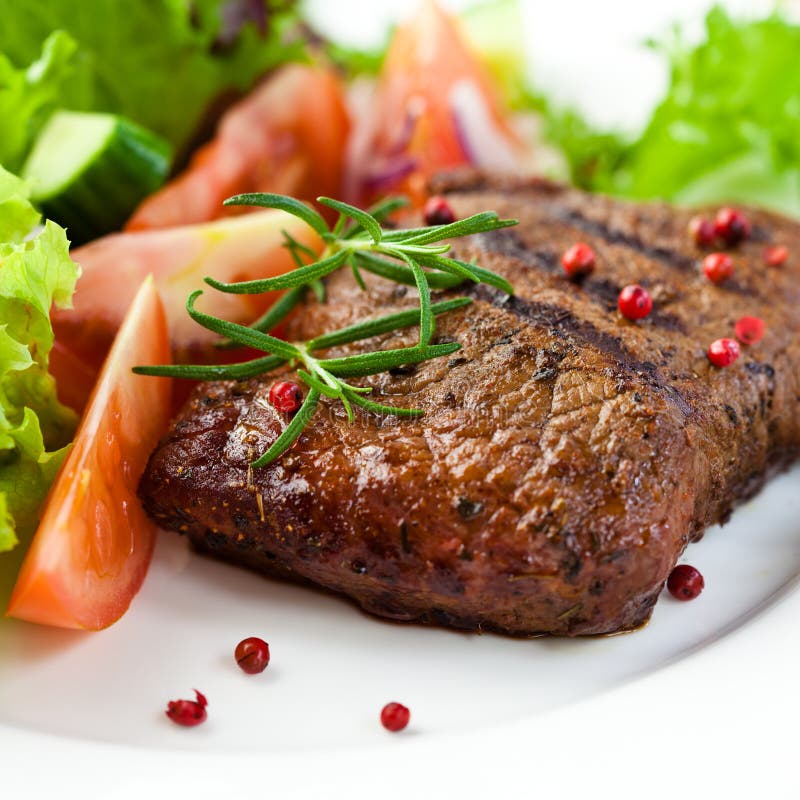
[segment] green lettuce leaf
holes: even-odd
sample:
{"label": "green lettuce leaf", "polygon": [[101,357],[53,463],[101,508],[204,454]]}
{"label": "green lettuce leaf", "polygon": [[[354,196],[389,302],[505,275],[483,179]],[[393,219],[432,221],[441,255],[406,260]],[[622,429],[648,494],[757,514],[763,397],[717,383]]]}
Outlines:
{"label": "green lettuce leaf", "polygon": [[[65,93],[70,93],[75,101],[85,99],[78,87],[84,85],[77,76],[79,61],[76,54],[77,46],[73,39],[64,32],[55,32],[46,37],[43,47],[40,40],[30,59],[26,59],[23,63],[31,65],[18,69],[0,50],[0,163],[13,170],[19,167],[30,145],[49,114],[62,103]],[[2,233],[3,222],[0,220],[0,241],[4,240]]]}
{"label": "green lettuce leaf", "polygon": [[97,110],[121,114],[165,137],[178,149],[185,148],[202,123],[211,102],[226,91],[247,90],[258,76],[281,62],[303,55],[303,42],[288,35],[297,20],[294,3],[276,0],[142,0],[124,3],[117,0],[38,0],[34,3],[21,3],[17,0],[0,0],[0,50],[16,65],[27,64],[38,56],[42,42],[55,30],[65,30],[80,48],[70,84],[62,96],[62,106],[74,110]]}
{"label": "green lettuce leaf", "polygon": [[27,189],[24,182],[0,168],[0,211],[7,208],[10,213],[2,216],[3,239],[0,243],[0,405],[0,552],[11,549],[19,540],[29,537],[35,528],[41,504],[67,451],[76,423],[75,414],[58,402],[54,378],[48,374],[48,361],[54,338],[48,315],[52,304],[66,308],[70,303],[80,269],[69,257],[69,244],[64,230],[50,221],[35,238],[25,239],[39,217],[26,201]]}
{"label": "green lettuce leaf", "polygon": [[671,61],[671,76],[668,92],[641,135],[632,141],[608,132],[597,132],[574,112],[549,111],[549,138],[561,147],[569,162],[573,180],[582,187],[635,198],[659,198],[685,203],[714,203],[730,201],[762,205],[800,216],[800,71],[796,67],[800,46],[800,27],[775,14],[763,20],[735,21],[723,10],[715,7],[706,18],[706,40],[696,46],[688,45],[677,28],[672,41],[657,46]]}
{"label": "green lettuce leaf", "polygon": [[25,237],[38,222],[41,217],[28,201],[29,194],[27,185],[20,179],[0,168],[0,243],[17,243],[23,241]]}

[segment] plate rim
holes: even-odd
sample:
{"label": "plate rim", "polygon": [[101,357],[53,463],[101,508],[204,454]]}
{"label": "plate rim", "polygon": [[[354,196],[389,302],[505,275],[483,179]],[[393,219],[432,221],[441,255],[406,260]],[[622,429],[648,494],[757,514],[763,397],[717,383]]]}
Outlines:
{"label": "plate rim", "polygon": [[[719,632],[713,640],[678,659],[587,698],[517,720],[494,722],[474,731],[397,736],[371,747],[323,748],[302,751],[221,753],[183,749],[159,749],[62,737],[0,723],[4,788],[19,786],[34,796],[58,789],[61,796],[139,798],[148,787],[195,798],[218,797],[220,792],[252,791],[254,774],[268,773],[269,792],[291,792],[290,797],[374,797],[378,785],[381,798],[448,797],[456,790],[470,797],[484,786],[498,796],[514,797],[531,784],[531,755],[548,769],[535,773],[535,792],[595,792],[602,781],[613,778],[617,792],[647,786],[649,796],[671,796],[667,783],[653,785],[653,753],[661,750],[666,763],[679,764],[681,782],[691,777],[693,793],[702,789],[718,792],[726,783],[739,796],[746,785],[770,797],[796,797],[800,791],[800,774],[794,767],[793,736],[781,734],[800,707],[800,692],[788,697],[784,687],[794,685],[800,656],[800,576],[796,576],[745,616],[732,630]],[[602,738],[580,737],[565,750],[569,733],[601,722]],[[731,763],[745,742],[748,748],[746,760]],[[452,764],[471,764],[470,770],[453,771]],[[48,770],[41,770],[42,753],[47,753]],[[721,774],[714,764],[727,766],[729,773]],[[737,692],[731,703],[735,687],[749,687],[747,692]],[[397,770],[403,764],[413,764],[413,769]]]}

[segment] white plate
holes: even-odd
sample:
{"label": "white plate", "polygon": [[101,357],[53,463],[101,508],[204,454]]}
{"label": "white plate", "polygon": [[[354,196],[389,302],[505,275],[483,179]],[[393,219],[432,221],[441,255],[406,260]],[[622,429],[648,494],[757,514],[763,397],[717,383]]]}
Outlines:
{"label": "white plate", "polygon": [[[739,510],[725,530],[713,529],[687,555],[706,577],[706,592],[689,604],[662,597],[649,626],[633,634],[608,638],[515,640],[386,623],[367,617],[347,602],[304,589],[276,583],[190,553],[179,536],[163,534],[147,582],[130,612],[117,625],[99,634],[54,631],[8,619],[0,622],[0,786],[18,778],[26,787],[59,785],[70,770],[81,772],[80,783],[70,786],[83,797],[111,797],[102,790],[113,778],[117,797],[132,797],[158,775],[158,786],[192,787],[192,797],[221,797],[221,786],[246,788],[255,770],[265,770],[271,791],[281,788],[287,797],[403,796],[414,773],[404,774],[403,759],[411,756],[427,773],[426,787],[452,758],[446,786],[473,785],[476,773],[462,755],[473,750],[482,763],[502,763],[487,786],[501,787],[524,768],[538,772],[536,786],[558,789],[565,775],[542,765],[599,759],[599,764],[624,764],[627,777],[653,764],[631,762],[632,754],[660,732],[674,741],[659,772],[687,757],[687,742],[699,738],[710,757],[719,757],[735,728],[719,725],[734,710],[749,761],[761,781],[785,780],[792,761],[770,764],[755,757],[759,745],[771,757],[793,741],[778,726],[800,712],[796,684],[800,637],[800,593],[790,591],[800,571],[800,468],[775,480],[758,498]],[[194,686],[209,695],[209,721],[196,729],[180,729],[163,714],[167,699],[190,695]],[[239,638],[260,634],[270,642],[274,661],[262,676],[245,676],[231,656]],[[412,709],[412,724],[406,733],[393,737],[378,725],[379,708],[390,699],[404,702]],[[702,649],[761,614],[722,648]],[[537,746],[521,761],[499,757],[516,752],[524,741]],[[385,769],[392,777],[377,795],[366,791]],[[573,789],[589,778],[576,765],[568,780]],[[30,770],[45,754],[56,770]],[[699,650],[685,665],[674,663]]]}
{"label": "white plate", "polygon": [[[729,789],[728,796],[798,797],[800,788],[794,767],[796,736],[782,728],[797,717],[800,593],[793,590],[800,570],[800,469],[776,479],[759,498],[737,511],[725,530],[712,529],[686,556],[706,575],[706,592],[696,601],[684,604],[663,597],[649,626],[632,635],[582,640],[514,640],[392,624],[366,617],[349,603],[305,589],[279,584],[191,554],[178,536],[163,534],[145,587],[125,618],[107,632],[88,634],[50,630],[10,620],[0,620],[0,797],[78,796],[86,798],[226,797],[245,792],[279,797],[533,797],[546,791],[553,797],[610,796],[603,788],[614,787],[618,797]],[[178,729],[163,714],[166,700],[190,696],[194,686],[209,695],[209,721],[196,729]],[[269,640],[274,661],[262,676],[242,675],[232,659],[234,644],[250,634]],[[564,19],[576,17],[577,3],[561,2],[556,9],[530,3],[538,23],[534,44],[564,31]],[[381,706],[396,699],[411,707],[412,723],[405,733],[392,737],[377,722]],[[621,9],[646,4],[611,3],[618,13],[592,16],[595,42],[607,31],[619,40]],[[621,62],[611,47],[595,54],[609,76]],[[575,70],[563,69],[564,86],[578,85]],[[639,78],[640,93],[653,93],[653,80]],[[619,120],[631,112],[616,101]],[[585,73],[585,94],[596,96]],[[674,782],[690,777],[689,788]]]}

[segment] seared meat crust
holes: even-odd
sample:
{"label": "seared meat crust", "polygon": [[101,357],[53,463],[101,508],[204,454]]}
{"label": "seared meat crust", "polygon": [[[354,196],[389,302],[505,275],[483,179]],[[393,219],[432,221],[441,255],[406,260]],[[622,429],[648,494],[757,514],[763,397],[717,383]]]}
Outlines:
{"label": "seared meat crust", "polygon": [[[352,426],[336,405],[325,405],[293,449],[267,469],[252,471],[247,463],[269,446],[285,422],[266,401],[274,377],[242,383],[224,382],[200,386],[153,455],[139,491],[149,513],[163,526],[186,533],[200,550],[281,577],[306,581],[349,596],[370,612],[395,619],[520,635],[605,633],[634,628],[645,622],[678,555],[709,525],[726,520],[735,504],[757,492],[769,474],[788,465],[800,452],[800,226],[771,213],[750,210],[755,235],[735,251],[736,275],[722,286],[712,285],[699,270],[701,255],[686,233],[690,212],[663,205],[628,204],[539,181],[509,182],[467,173],[441,179],[433,191],[446,191],[459,217],[488,209],[521,219],[518,227],[455,243],[458,254],[506,276],[517,290],[511,299],[486,286],[464,287],[450,295],[470,294],[474,304],[437,320],[437,341],[458,341],[464,347],[453,356],[365,380],[381,402],[422,407],[426,416],[411,421],[360,415]],[[327,305],[311,300],[289,323],[289,338],[300,339],[415,303],[412,295],[378,278],[363,293],[344,271],[329,280]],[[704,353],[711,340],[731,334],[741,315],[762,316],[767,335],[728,369],[713,368]],[[559,261],[561,253],[578,240],[588,242],[599,255],[596,273],[580,285],[565,280]],[[627,322],[615,311],[618,291],[633,281],[648,286],[656,305],[652,315],[640,323]],[[794,256],[781,268],[766,267],[761,253],[769,242],[787,245]],[[415,329],[370,343],[393,348],[414,343]]]}

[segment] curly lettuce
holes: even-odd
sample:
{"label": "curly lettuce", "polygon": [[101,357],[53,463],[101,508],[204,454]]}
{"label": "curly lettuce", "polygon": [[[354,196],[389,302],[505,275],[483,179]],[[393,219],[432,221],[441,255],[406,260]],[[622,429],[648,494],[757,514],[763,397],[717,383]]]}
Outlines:
{"label": "curly lettuce", "polygon": [[64,229],[48,221],[37,235],[31,236],[31,230],[40,218],[27,200],[27,188],[23,181],[0,168],[0,552],[9,550],[35,530],[41,504],[67,451],[76,423],[75,414],[58,402],[54,379],[48,374],[48,357],[53,344],[53,333],[49,318],[51,306],[69,307],[80,268],[69,258],[69,244]]}
{"label": "curly lettuce", "polygon": [[[65,95],[70,95],[77,101],[85,99],[85,93],[78,88],[82,85],[77,75],[80,65],[76,42],[62,30],[49,35],[37,48],[29,66],[17,68],[4,53],[0,50],[0,164],[11,170],[18,169],[36,135],[51,112],[63,103]],[[0,241],[6,240],[0,230]]]}
{"label": "curly lettuce", "polygon": [[549,138],[564,151],[570,166],[573,181],[582,187],[634,198],[659,198],[687,204],[714,203],[728,201],[758,204],[800,216],[800,71],[795,67],[800,51],[800,27],[777,14],[761,20],[735,20],[719,7],[707,14],[705,40],[696,46],[688,44],[677,29],[671,43],[656,45],[671,61],[669,90],[639,137],[632,140],[592,128],[576,112],[549,112]]}

